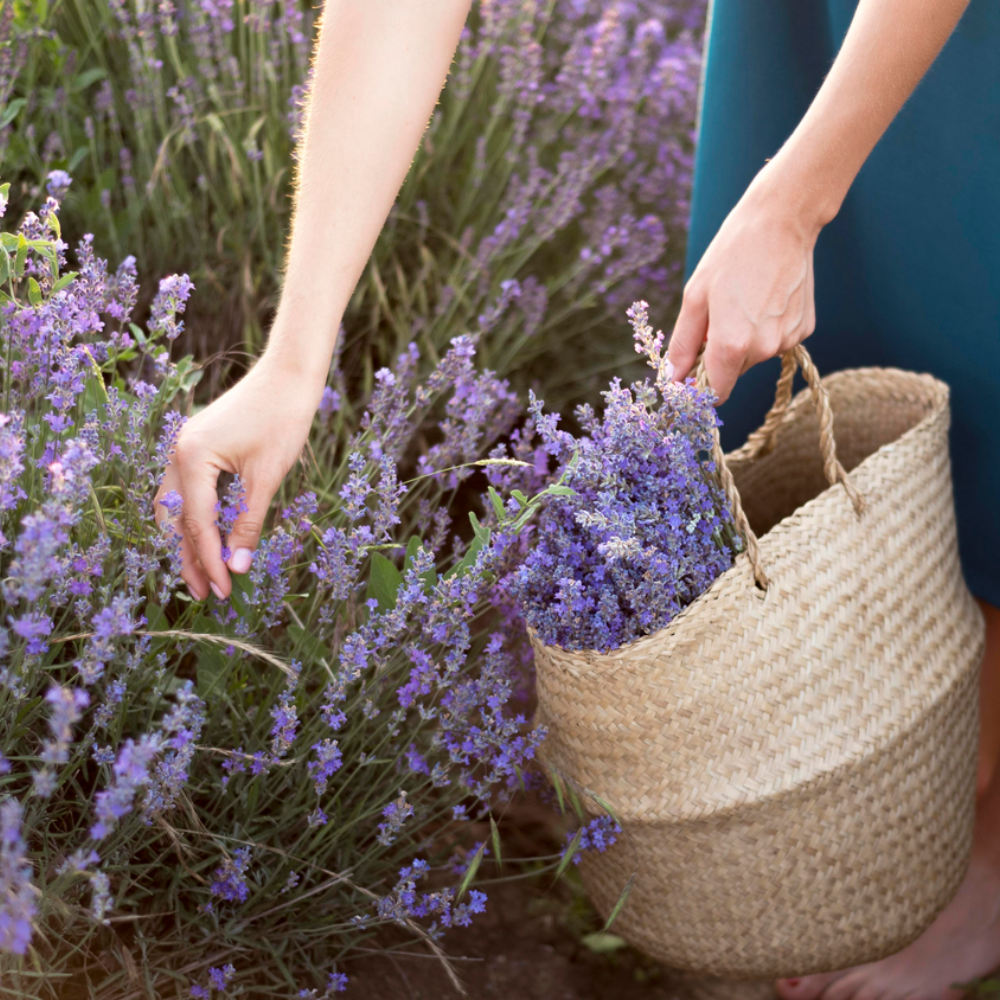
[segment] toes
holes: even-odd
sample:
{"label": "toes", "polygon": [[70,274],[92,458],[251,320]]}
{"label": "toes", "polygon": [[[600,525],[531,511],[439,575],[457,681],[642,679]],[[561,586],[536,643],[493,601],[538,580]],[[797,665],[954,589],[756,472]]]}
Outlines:
{"label": "toes", "polygon": [[872,984],[868,984],[857,991],[855,995],[855,1000],[880,1000],[884,995],[882,988]]}
{"label": "toes", "polygon": [[863,967],[846,974],[842,974],[823,991],[821,1000],[878,1000],[882,992],[868,970]]}
{"label": "toes", "polygon": [[778,980],[776,984],[776,991],[783,1000],[816,1000],[830,984],[846,974],[845,971],[807,976],[800,978],[793,978]]}

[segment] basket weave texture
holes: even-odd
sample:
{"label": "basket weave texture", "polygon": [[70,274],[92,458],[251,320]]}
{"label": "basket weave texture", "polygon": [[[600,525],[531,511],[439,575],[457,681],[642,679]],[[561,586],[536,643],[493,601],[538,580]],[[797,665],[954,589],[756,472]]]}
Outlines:
{"label": "basket weave texture", "polygon": [[[548,729],[542,759],[568,780],[610,804],[625,832],[607,853],[586,855],[580,870],[597,909],[609,914],[634,872],[637,880],[614,930],[675,969],[735,978],[795,976],[876,960],[914,940],[953,896],[967,867],[974,815],[979,669],[984,639],[983,619],[964,582],[958,560],[948,447],[948,388],[932,377],[891,369],[862,369],[820,378],[802,347],[785,358],[775,409],[745,447],[725,457],[723,479],[749,546],[726,573],[664,629],[609,654],[548,647],[532,632],[538,679],[538,721]],[[796,362],[814,387],[791,400]]]}

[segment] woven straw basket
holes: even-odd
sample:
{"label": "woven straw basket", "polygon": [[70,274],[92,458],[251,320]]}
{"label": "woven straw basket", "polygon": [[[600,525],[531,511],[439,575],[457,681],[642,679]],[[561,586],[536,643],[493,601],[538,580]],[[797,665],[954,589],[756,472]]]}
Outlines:
{"label": "woven straw basket", "polygon": [[[716,438],[715,457],[747,548],[709,590],[662,630],[609,654],[564,651],[532,637],[538,676],[538,721],[549,728],[542,759],[560,775],[613,809],[625,832],[605,854],[587,853],[580,869],[595,906],[608,915],[634,873],[634,886],[614,930],[672,968],[737,979],[801,975],[870,961],[900,949],[920,934],[956,891],[969,861],[975,796],[978,669],[984,642],[983,619],[963,580],[958,560],[948,449],[948,389],[933,377],[889,369],[844,371],[821,381],[804,347],[785,356],[775,405],[764,424],[741,449],[724,458]],[[811,388],[791,399],[797,363]]]}

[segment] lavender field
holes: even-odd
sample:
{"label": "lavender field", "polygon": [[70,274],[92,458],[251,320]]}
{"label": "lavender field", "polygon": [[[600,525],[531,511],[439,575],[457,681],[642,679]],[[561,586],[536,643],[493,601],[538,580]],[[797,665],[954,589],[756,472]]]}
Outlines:
{"label": "lavender field", "polygon": [[[442,99],[348,310],[306,451],[283,484],[249,574],[237,578],[231,599],[195,601],[180,582],[178,536],[154,523],[153,499],[184,421],[239,377],[260,350],[276,307],[317,9],[298,0],[26,0],[0,3],[0,377],[0,977],[3,997],[171,998],[364,996],[372,956],[419,950],[444,971],[453,931],[490,918],[490,896],[523,879],[580,908],[573,860],[614,840],[614,819],[591,813],[535,760],[544,732],[533,726],[531,655],[512,583],[533,518],[565,490],[533,390],[553,413],[599,397],[611,376],[642,377],[625,312],[636,298],[650,301],[653,325],[668,326],[680,296],[705,5],[699,0],[489,0],[475,3]],[[245,483],[226,482],[216,512],[223,538],[244,507]],[[551,814],[554,836],[525,833],[540,811]]]}

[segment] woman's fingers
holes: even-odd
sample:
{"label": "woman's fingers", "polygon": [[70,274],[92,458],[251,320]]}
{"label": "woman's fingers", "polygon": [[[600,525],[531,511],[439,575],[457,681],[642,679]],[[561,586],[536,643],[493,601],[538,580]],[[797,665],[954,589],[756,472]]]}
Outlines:
{"label": "woman's fingers", "polygon": [[196,439],[185,438],[183,431],[174,456],[179,478],[178,490],[183,500],[181,521],[184,538],[183,549],[194,556],[182,571],[182,576],[198,600],[206,598],[205,585],[220,599],[230,592],[231,585],[228,571],[222,559],[222,540],[216,523],[218,498],[217,483],[220,469],[198,444]]}
{"label": "woman's fingers", "polygon": [[749,340],[739,328],[727,330],[721,321],[714,321],[709,330],[704,362],[708,384],[716,394],[719,403],[726,402],[738,378],[742,373],[748,357]]}
{"label": "woman's fingers", "polygon": [[195,550],[183,528],[183,513],[177,516],[171,516],[167,506],[163,502],[163,498],[169,493],[174,492],[180,495],[180,481],[176,466],[172,461],[167,468],[163,481],[154,500],[154,518],[163,531],[164,522],[169,522],[171,528],[180,538],[181,576],[193,597],[200,601],[206,599],[209,592],[209,580],[198,563]]}
{"label": "woman's fingers", "polygon": [[709,317],[708,298],[701,290],[694,289],[690,281],[685,289],[681,310],[668,344],[668,358],[673,367],[673,379],[681,381],[690,374],[708,330]]}
{"label": "woman's fingers", "polygon": [[198,471],[184,479],[182,494],[184,500],[183,513],[183,529],[185,541],[193,551],[202,572],[207,579],[208,586],[218,599],[223,599],[231,587],[228,571],[222,559],[222,540],[216,524],[216,505],[218,501],[216,486],[219,470],[206,464]]}
{"label": "woman's fingers", "polygon": [[251,566],[253,555],[258,545],[269,507],[277,486],[264,484],[259,477],[249,476],[246,485],[248,491],[244,501],[248,509],[239,514],[226,543],[231,552],[227,565],[231,571],[240,574],[248,572]]}

